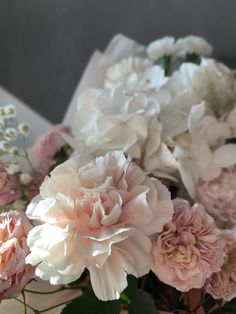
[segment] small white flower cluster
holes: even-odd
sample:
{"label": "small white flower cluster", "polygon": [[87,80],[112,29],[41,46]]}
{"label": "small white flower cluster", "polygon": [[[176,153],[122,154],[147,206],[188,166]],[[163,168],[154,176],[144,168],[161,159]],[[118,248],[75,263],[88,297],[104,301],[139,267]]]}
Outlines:
{"label": "small white flower cluster", "polygon": [[6,170],[9,175],[13,175],[19,172],[20,171],[20,167],[19,164],[15,163],[11,163],[7,166]]}
{"label": "small white flower cluster", "polygon": [[29,124],[24,122],[18,124],[17,117],[17,112],[15,106],[11,105],[7,105],[0,108],[0,150],[1,162],[4,164],[9,175],[17,174],[20,170],[20,168],[17,157],[21,157],[26,158],[26,150],[24,142],[29,133]]}
{"label": "small white flower cluster", "polygon": [[17,119],[16,121],[17,115],[16,108],[12,105],[6,105],[8,106],[1,107],[0,110],[0,151],[1,154],[5,154],[5,153],[16,156],[20,154],[20,151],[22,151],[22,139],[28,136],[29,130],[29,124],[27,123],[22,123],[18,124]]}
{"label": "small white flower cluster", "polygon": [[188,36],[184,38],[181,38],[176,41],[174,37],[165,37],[161,39],[156,40],[150,43],[147,48],[147,53],[149,58],[153,60],[157,60],[164,56],[172,56],[176,58],[180,57],[183,58],[190,54],[195,54],[201,56],[209,56],[212,52],[212,47],[207,41],[200,37],[196,36]]}
{"label": "small white flower cluster", "polygon": [[21,173],[20,176],[20,183],[23,185],[28,185],[32,180],[32,176],[28,173]]}

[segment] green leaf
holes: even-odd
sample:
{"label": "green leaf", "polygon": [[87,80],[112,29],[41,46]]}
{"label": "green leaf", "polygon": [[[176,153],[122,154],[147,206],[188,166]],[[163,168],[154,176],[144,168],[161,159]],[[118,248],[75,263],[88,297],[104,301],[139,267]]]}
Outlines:
{"label": "green leaf", "polygon": [[[215,310],[210,313],[214,314],[212,313],[217,314],[235,314],[236,312],[236,298],[235,298],[229,302],[225,303],[223,306],[218,309]],[[217,304],[217,299],[216,302]]]}
{"label": "green leaf", "polygon": [[138,283],[138,279],[135,277],[131,275],[128,275],[127,277],[128,285],[126,289],[121,293],[121,300],[125,301],[126,303],[130,304],[135,297],[136,295]]}
{"label": "green leaf", "polygon": [[92,291],[86,291],[82,296],[77,299],[73,301],[64,308],[61,313],[64,314],[119,314],[120,312],[121,306],[120,302],[116,300],[114,301],[103,302],[98,299],[97,298]]}
{"label": "green leaf", "polygon": [[154,301],[151,296],[151,295],[146,292],[142,290],[137,290],[136,293],[135,297],[132,301],[130,305],[128,306],[128,310],[129,314],[157,314],[159,313],[156,308],[155,305]]}
{"label": "green leaf", "polygon": [[182,293],[176,289],[173,288],[170,299],[170,309],[172,309],[172,310],[177,308],[181,308],[179,307],[181,302],[180,301],[181,295]]}

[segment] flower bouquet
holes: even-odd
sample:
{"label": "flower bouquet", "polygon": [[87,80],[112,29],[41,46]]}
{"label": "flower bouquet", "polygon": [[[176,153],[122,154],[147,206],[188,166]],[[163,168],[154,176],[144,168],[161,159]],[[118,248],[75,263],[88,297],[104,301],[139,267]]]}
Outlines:
{"label": "flower bouquet", "polygon": [[[7,104],[0,109],[0,152],[1,156],[0,173],[0,293],[1,307],[5,304],[3,300],[13,298],[22,305],[22,313],[35,313],[90,314],[107,313],[112,314],[203,313],[236,313],[236,81],[234,71],[210,57],[213,48],[203,39],[195,36],[190,36],[176,40],[171,37],[156,40],[145,47],[119,34],[111,42],[104,53],[95,52],[89,63],[62,124],[54,127],[27,147],[27,138],[34,126],[20,121],[15,106]],[[55,304],[46,306],[47,299],[57,300]],[[63,299],[56,295],[63,292]]]}

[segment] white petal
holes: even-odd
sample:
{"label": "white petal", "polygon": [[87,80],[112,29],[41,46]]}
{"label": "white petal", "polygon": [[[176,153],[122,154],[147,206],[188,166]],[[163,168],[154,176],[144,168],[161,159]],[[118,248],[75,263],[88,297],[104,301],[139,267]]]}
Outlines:
{"label": "white petal", "polygon": [[191,161],[185,158],[181,158],[179,162],[179,169],[180,175],[184,185],[188,192],[190,196],[194,199],[196,191],[195,187],[195,183],[190,169],[191,169]]}
{"label": "white petal", "polygon": [[28,206],[26,211],[26,215],[27,215],[29,219],[38,219],[36,220],[40,219],[40,214],[38,215],[35,214],[35,209],[37,206],[40,200],[42,199],[40,195],[38,195],[33,198]]}
{"label": "white petal", "polygon": [[213,159],[216,164],[220,167],[228,167],[232,166],[236,164],[236,145],[234,144],[227,144],[223,146],[214,151],[213,155]]}
{"label": "white petal", "polygon": [[98,267],[92,265],[88,267],[90,274],[90,278],[93,289],[98,299],[105,301],[119,299],[121,293],[127,286],[127,275],[123,268],[119,258],[114,252],[109,258],[109,259],[100,270]]}
{"label": "white petal", "polygon": [[202,140],[196,140],[191,144],[190,148],[192,163],[193,163],[192,167],[193,171],[198,172],[199,177],[203,180],[206,181],[212,180],[217,177],[218,177],[221,171],[220,166],[215,163],[213,158],[213,154],[206,142]]}
{"label": "white petal", "polygon": [[199,128],[199,121],[201,120],[205,113],[205,104],[203,101],[201,104],[195,105],[191,108],[188,119],[188,126],[189,132],[193,135],[194,135],[198,132]]}

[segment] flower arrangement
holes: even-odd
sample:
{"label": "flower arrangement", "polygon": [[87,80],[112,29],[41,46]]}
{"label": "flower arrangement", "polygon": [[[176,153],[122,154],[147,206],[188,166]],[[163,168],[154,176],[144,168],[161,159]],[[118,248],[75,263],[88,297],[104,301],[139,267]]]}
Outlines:
{"label": "flower arrangement", "polygon": [[[15,298],[24,305],[24,311],[38,314],[54,309],[63,314],[86,313],[135,314],[236,313],[236,169],[236,79],[234,71],[208,56],[212,53],[212,47],[202,38],[191,36],[176,40],[170,36],[159,39],[144,47],[122,36],[118,36],[109,45],[105,54],[93,58],[81,83],[83,91],[76,95],[67,115],[67,125],[58,125],[38,139],[32,148],[26,147],[26,139],[30,131],[30,124],[18,122],[16,108],[10,104],[0,108],[0,209],[0,300]],[[66,300],[50,307],[40,310],[27,302],[25,294],[40,294],[41,301],[46,294],[53,298],[56,291],[70,292]],[[32,290],[29,286],[41,280],[49,282],[54,289],[47,291]]]}

